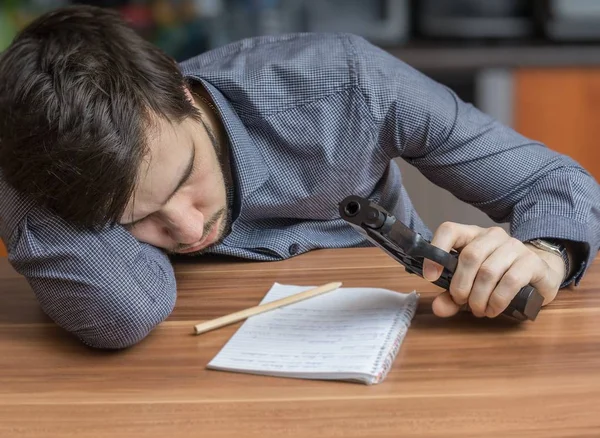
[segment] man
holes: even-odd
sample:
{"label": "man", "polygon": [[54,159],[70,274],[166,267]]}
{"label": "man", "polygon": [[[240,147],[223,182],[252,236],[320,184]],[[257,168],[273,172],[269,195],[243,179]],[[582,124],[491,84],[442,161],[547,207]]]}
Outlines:
{"label": "man", "polygon": [[[366,246],[370,244],[340,219],[336,204],[350,193],[371,198],[440,248],[461,250],[458,267],[452,285],[432,303],[438,316],[452,316],[466,303],[477,317],[496,317],[524,284],[532,283],[550,303],[562,286],[580,281],[600,244],[600,190],[596,181],[578,164],[503,126],[457,98],[454,93],[357,36],[312,34],[252,38],[215,49],[178,65],[123,24],[116,15],[106,10],[80,6],[55,11],[36,20],[17,37],[0,60],[0,96],[1,230],[13,266],[28,279],[45,313],[87,345],[100,348],[123,348],[139,342],[174,309],[177,288],[167,254],[223,254],[261,261],[280,260],[319,248]],[[488,229],[448,222],[432,233],[415,212],[393,159],[399,157],[417,167],[427,178],[501,222],[510,221],[511,236],[498,227]],[[425,276],[432,281],[440,274],[436,265],[427,264]]]}

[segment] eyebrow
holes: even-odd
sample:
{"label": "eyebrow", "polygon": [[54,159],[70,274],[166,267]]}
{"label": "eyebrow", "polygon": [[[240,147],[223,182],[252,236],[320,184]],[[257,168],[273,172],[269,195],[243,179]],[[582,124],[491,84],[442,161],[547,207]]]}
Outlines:
{"label": "eyebrow", "polygon": [[[162,206],[166,204],[177,192],[190,177],[194,168],[196,147],[195,146],[195,142],[192,142],[192,150],[191,155],[189,161],[174,190],[168,196],[160,205]],[[132,222],[122,223],[122,225],[129,226],[135,225],[135,224],[140,222],[150,215],[145,216]]]}

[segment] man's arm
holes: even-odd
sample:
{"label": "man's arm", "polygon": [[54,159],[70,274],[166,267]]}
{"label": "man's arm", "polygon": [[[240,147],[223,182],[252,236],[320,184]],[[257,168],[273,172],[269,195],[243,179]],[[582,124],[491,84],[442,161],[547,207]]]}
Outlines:
{"label": "man's arm", "polygon": [[369,44],[361,38],[349,38],[357,81],[379,135],[379,143],[390,157],[401,157],[414,166],[433,183],[448,190],[458,198],[480,209],[496,222],[510,222],[510,235],[523,243],[536,238],[558,239],[568,243],[574,262],[570,280],[578,282],[598,251],[600,240],[600,187],[591,175],[575,161],[523,136],[459,99],[453,91],[418,72],[384,51]]}
{"label": "man's arm", "polygon": [[27,279],[44,312],[60,326],[80,339],[84,344],[98,348],[116,349],[131,346],[147,336],[153,328],[169,316],[175,303],[176,295],[176,284],[171,264],[164,254],[152,246],[140,243],[121,227],[109,228],[96,232],[77,229],[46,211],[39,209],[0,179],[0,234],[5,241],[12,266]]}

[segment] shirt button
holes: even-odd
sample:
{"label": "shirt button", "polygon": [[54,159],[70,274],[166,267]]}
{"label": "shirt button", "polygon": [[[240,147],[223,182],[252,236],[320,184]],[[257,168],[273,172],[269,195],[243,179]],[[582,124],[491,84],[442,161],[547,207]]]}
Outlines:
{"label": "shirt button", "polygon": [[300,248],[298,244],[296,243],[294,243],[290,245],[288,250],[289,250],[290,255],[294,255],[298,253]]}

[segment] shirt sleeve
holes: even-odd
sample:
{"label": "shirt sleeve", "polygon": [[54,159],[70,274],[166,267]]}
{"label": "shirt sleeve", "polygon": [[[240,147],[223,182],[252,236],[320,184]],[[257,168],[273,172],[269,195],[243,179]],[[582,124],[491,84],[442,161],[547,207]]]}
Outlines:
{"label": "shirt sleeve", "polygon": [[359,37],[348,37],[351,63],[356,82],[375,124],[379,144],[391,158],[400,157],[415,167],[433,183],[447,190],[459,199],[476,207],[498,223],[509,222],[511,235],[523,241],[539,238],[554,238],[577,242],[581,250],[572,280],[578,283],[598,252],[600,240],[600,187],[591,174],[571,158],[553,151],[540,142],[527,138],[463,101],[449,88],[429,78],[390,54]]}
{"label": "shirt sleeve", "polygon": [[87,345],[98,348],[116,349],[131,346],[147,336],[153,328],[169,316],[174,306],[176,297],[176,285],[173,269],[166,255],[156,248],[139,242],[122,227],[109,227],[97,232],[76,228],[21,196],[0,178],[0,235],[6,244],[11,265],[26,278],[44,312],[58,325],[74,335]]}

